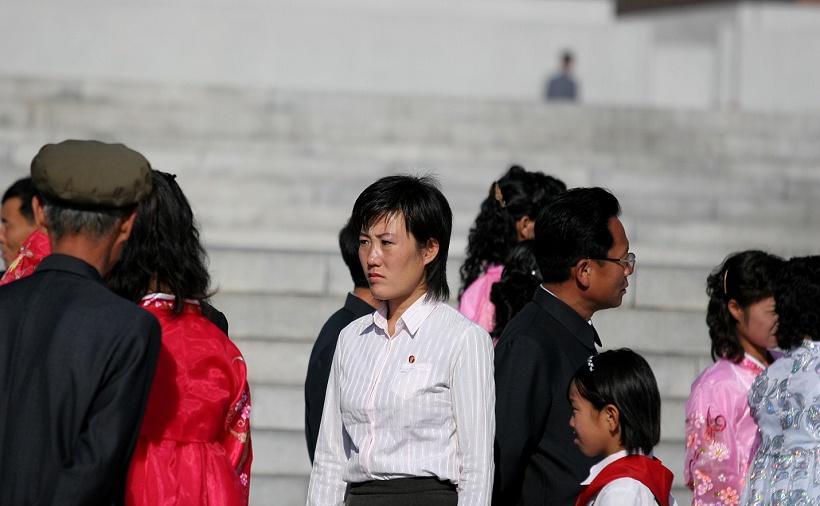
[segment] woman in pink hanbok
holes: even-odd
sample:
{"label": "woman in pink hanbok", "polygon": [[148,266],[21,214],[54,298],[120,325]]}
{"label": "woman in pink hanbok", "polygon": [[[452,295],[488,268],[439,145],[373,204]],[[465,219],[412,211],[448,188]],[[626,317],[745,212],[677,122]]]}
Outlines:
{"label": "woman in pink hanbok", "polygon": [[492,334],[495,320],[495,307],[490,298],[492,287],[501,279],[504,261],[517,243],[534,237],[534,224],[537,213],[553,197],[566,190],[566,185],[560,180],[539,172],[530,172],[514,164],[506,174],[492,184],[468,235],[467,257],[460,269],[461,285],[459,296],[459,311],[471,320]]}
{"label": "woman in pink hanbok", "polygon": [[773,360],[768,350],[776,346],[775,334],[777,319],[772,291],[773,280],[784,263],[782,259],[760,251],[745,251],[731,255],[707,278],[707,293],[710,297],[706,318],[711,340],[711,356],[716,362],[701,373],[692,385],[690,396],[686,404],[686,453],[684,474],[687,485],[693,492],[693,506],[737,505],[742,491],[746,472],[758,441],[757,426],[750,413],[747,397],[753,381]]}

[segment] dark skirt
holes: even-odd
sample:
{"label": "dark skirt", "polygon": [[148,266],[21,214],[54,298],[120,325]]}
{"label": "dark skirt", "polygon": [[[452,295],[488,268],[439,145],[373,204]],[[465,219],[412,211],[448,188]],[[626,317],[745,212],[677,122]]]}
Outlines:
{"label": "dark skirt", "polygon": [[387,480],[377,480],[359,483],[351,484],[349,488],[348,497],[345,503],[346,506],[457,506],[458,497],[455,485],[449,482],[441,481],[431,477],[416,477]]}

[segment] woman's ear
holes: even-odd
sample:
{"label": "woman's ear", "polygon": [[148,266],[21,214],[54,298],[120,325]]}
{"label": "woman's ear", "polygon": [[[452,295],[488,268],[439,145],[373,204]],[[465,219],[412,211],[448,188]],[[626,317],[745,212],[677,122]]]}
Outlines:
{"label": "woman's ear", "polygon": [[611,404],[607,404],[601,411],[601,414],[604,418],[604,422],[612,435],[619,431],[619,411],[617,407]]}
{"label": "woman's ear", "polygon": [[438,255],[440,246],[438,240],[430,237],[427,241],[422,250],[423,261],[425,266],[434,260]]}
{"label": "woman's ear", "polygon": [[732,299],[728,302],[727,307],[729,311],[732,316],[738,323],[744,321],[745,315],[745,311],[735,299]]}

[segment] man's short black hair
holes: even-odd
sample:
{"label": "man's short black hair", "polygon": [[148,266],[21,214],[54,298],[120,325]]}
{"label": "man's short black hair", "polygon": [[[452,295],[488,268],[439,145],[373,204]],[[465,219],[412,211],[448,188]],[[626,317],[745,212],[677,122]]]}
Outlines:
{"label": "man's short black hair", "polygon": [[789,259],[781,270],[773,286],[773,294],[775,301],[775,309],[778,316],[777,340],[779,348],[786,350],[797,348],[806,338],[815,341],[820,340],[820,308],[817,303],[820,298],[820,256],[809,256]]}
{"label": "man's short black hair", "polygon": [[615,196],[603,188],[594,187],[571,189],[554,198],[540,213],[535,223],[535,253],[544,283],[558,283],[570,279],[571,268],[582,258],[601,258],[606,256],[614,241],[608,227],[609,220],[620,215],[620,205]]}
{"label": "man's short black hair", "polygon": [[661,426],[661,400],[655,377],[649,365],[643,357],[627,348],[606,351],[590,358],[587,362],[578,368],[570,383],[570,388],[573,384],[578,391],[579,395],[591,403],[595,409],[600,410],[611,404],[618,409],[621,434],[621,445],[631,454],[640,451],[648,455],[659,442]]}
{"label": "man's short black hair", "polygon": [[352,280],[356,288],[368,288],[369,286],[358,255],[359,247],[360,228],[352,226],[349,220],[344,227],[340,230],[338,238],[342,258],[348,269]]}
{"label": "man's short black hair", "polygon": [[35,220],[32,205],[32,199],[37,193],[31,178],[27,177],[15,181],[5,192],[0,203],[4,203],[8,200],[16,197],[21,199],[20,213],[30,224],[34,224]]}
{"label": "man's short black hair", "polygon": [[351,220],[352,224],[361,232],[383,217],[402,214],[407,231],[412,234],[420,247],[427,243],[430,239],[435,239],[439,245],[437,257],[425,266],[425,273],[428,297],[440,301],[449,299],[449,290],[446,274],[446,265],[452,226],[452,212],[446,199],[439,189],[436,179],[428,176],[420,177],[404,175],[383,177],[369,186],[361,193],[354,204]]}

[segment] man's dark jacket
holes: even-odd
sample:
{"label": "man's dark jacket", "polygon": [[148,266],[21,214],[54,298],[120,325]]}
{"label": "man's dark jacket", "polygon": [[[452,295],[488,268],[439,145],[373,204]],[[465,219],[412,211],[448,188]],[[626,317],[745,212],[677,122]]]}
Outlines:
{"label": "man's dark jacket", "polygon": [[578,367],[586,363],[589,356],[596,353],[597,333],[591,325],[566,304],[539,287],[532,300],[506,326],[495,350],[496,409],[495,476],[493,495],[493,506],[573,505],[589,469],[597,460],[585,457],[573,443],[574,437],[568,424],[571,412],[567,396],[569,382]]}
{"label": "man's dark jacket", "polygon": [[155,318],[135,304],[111,293],[94,267],[76,258],[55,254],[44,259],[33,275],[0,288],[0,504],[13,506],[102,505],[122,504],[125,479],[131,454],[136,441],[160,346],[160,328]]}
{"label": "man's dark jacket", "polygon": [[310,460],[313,462],[321,420],[324,402],[332,362],[340,332],[349,324],[359,318],[373,312],[374,308],[361,299],[352,294],[348,294],[344,306],[333,314],[323,326],[315,342],[310,356],[305,384],[305,434]]}

